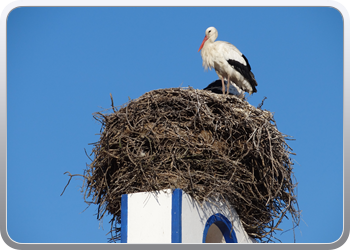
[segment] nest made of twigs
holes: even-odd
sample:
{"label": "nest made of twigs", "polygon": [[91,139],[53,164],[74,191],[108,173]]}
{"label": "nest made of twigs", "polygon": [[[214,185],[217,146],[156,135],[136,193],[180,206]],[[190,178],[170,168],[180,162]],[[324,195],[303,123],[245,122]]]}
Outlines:
{"label": "nest made of twigs", "polygon": [[[100,140],[94,144],[92,162],[85,171],[84,194],[85,202],[98,204],[98,219],[102,219],[106,212],[112,215],[111,226],[111,241],[120,239],[121,207],[121,195],[126,194],[180,188],[199,202],[205,201],[218,194],[235,208],[248,235],[262,242],[275,241],[274,233],[285,216],[290,213],[294,225],[298,225],[300,217],[295,194],[295,187],[291,157],[292,151],[286,142],[287,136],[278,131],[272,113],[253,106],[235,96],[225,96],[198,89],[172,88],[151,91],[117,109],[112,103],[112,112],[96,112],[93,117],[102,123]],[[90,197],[90,201],[85,200]]]}

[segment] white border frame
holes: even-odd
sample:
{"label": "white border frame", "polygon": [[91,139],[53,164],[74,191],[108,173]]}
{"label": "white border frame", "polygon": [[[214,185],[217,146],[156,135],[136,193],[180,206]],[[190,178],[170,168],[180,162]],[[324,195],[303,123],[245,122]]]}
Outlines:
{"label": "white border frame", "polygon": [[[349,197],[349,182],[345,182],[345,176],[349,177],[349,169],[345,168],[349,160],[349,154],[345,154],[349,149],[349,132],[345,128],[350,127],[349,102],[345,97],[349,97],[349,90],[348,86],[349,78],[348,74],[349,70],[349,55],[348,51],[349,31],[349,14],[343,5],[338,2],[327,0],[285,0],[281,1],[271,0],[229,0],[217,0],[213,1],[203,0],[201,1],[185,0],[170,1],[166,2],[158,0],[145,1],[135,0],[128,1],[112,0],[87,0],[83,1],[77,0],[52,0],[48,1],[38,0],[24,0],[14,1],[6,0],[1,2],[1,6],[7,6],[2,10],[1,17],[1,37],[0,41],[1,49],[1,61],[0,108],[0,138],[1,142],[0,147],[0,157],[1,163],[0,174],[2,179],[1,184],[0,194],[2,201],[6,201],[7,143],[7,111],[6,40],[6,22],[8,14],[15,8],[25,6],[67,6],[71,7],[75,6],[79,7],[88,6],[249,6],[247,7],[255,6],[304,7],[308,6],[313,7],[332,7],[336,9],[343,15],[344,25],[344,69],[343,136],[344,140],[343,145],[344,173],[343,177],[344,189],[344,228],[342,236],[336,241],[332,243],[317,243],[313,244],[297,243],[291,244],[287,243],[265,244],[244,244],[234,245],[235,248],[244,249],[279,249],[282,247],[288,249],[293,249],[298,248],[302,249],[309,248],[314,248],[318,250],[340,248],[345,249],[347,246],[342,246],[348,238],[349,234],[349,199],[345,200],[345,197]],[[152,244],[145,245],[125,244],[113,244],[109,243],[101,244],[48,244],[44,243],[40,244],[20,244],[16,243],[9,238],[6,227],[6,202],[1,202],[1,211],[0,215],[1,223],[1,234],[4,241],[8,246],[1,246],[1,249],[12,249],[10,247],[17,249],[59,249],[63,248],[74,249],[96,249],[97,247],[107,249],[157,249],[176,249],[181,248],[186,249],[191,248],[210,249],[214,248],[212,244]],[[221,244],[219,248],[230,249],[234,246],[228,244]],[[340,0],[344,5],[349,0]]]}

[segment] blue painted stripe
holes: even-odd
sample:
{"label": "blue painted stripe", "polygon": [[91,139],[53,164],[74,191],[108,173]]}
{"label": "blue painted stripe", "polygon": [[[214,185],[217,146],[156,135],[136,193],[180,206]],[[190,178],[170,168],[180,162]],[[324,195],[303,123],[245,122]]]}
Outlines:
{"label": "blue painted stripe", "polygon": [[214,224],[219,228],[225,239],[226,243],[238,243],[235,232],[231,223],[225,216],[219,213],[212,215],[207,221],[204,229],[202,242],[205,243],[206,241],[207,234],[210,226]]}
{"label": "blue painted stripe", "polygon": [[171,228],[172,226],[171,242],[174,243],[181,243],[182,241],[182,194],[182,190],[180,189],[175,189],[172,194],[172,223]]}
{"label": "blue painted stripe", "polygon": [[127,194],[123,194],[121,198],[121,243],[127,243],[128,221],[128,196]]}

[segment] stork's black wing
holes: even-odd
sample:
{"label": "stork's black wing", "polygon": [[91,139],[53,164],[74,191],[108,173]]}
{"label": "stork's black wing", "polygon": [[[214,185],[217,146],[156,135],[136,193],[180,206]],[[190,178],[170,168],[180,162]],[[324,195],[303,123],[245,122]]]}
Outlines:
{"label": "stork's black wing", "polygon": [[252,86],[253,92],[257,92],[256,88],[255,88],[257,85],[254,74],[251,71],[251,67],[247,59],[243,54],[242,56],[247,64],[245,65],[235,60],[230,59],[226,61],[245,78],[250,84]]}
{"label": "stork's black wing", "polygon": [[[206,87],[205,86],[204,90],[210,91],[217,94],[223,94],[222,91],[222,84],[221,80],[217,80],[211,83]],[[227,90],[227,84],[225,80],[225,93]],[[233,93],[229,92],[229,95],[234,95]]]}

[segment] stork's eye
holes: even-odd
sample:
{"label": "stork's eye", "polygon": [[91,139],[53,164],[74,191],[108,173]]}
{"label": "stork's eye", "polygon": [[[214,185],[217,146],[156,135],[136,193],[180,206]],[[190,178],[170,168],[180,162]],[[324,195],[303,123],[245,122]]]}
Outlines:
{"label": "stork's eye", "polygon": [[210,30],[207,32],[210,33],[212,31]]}

